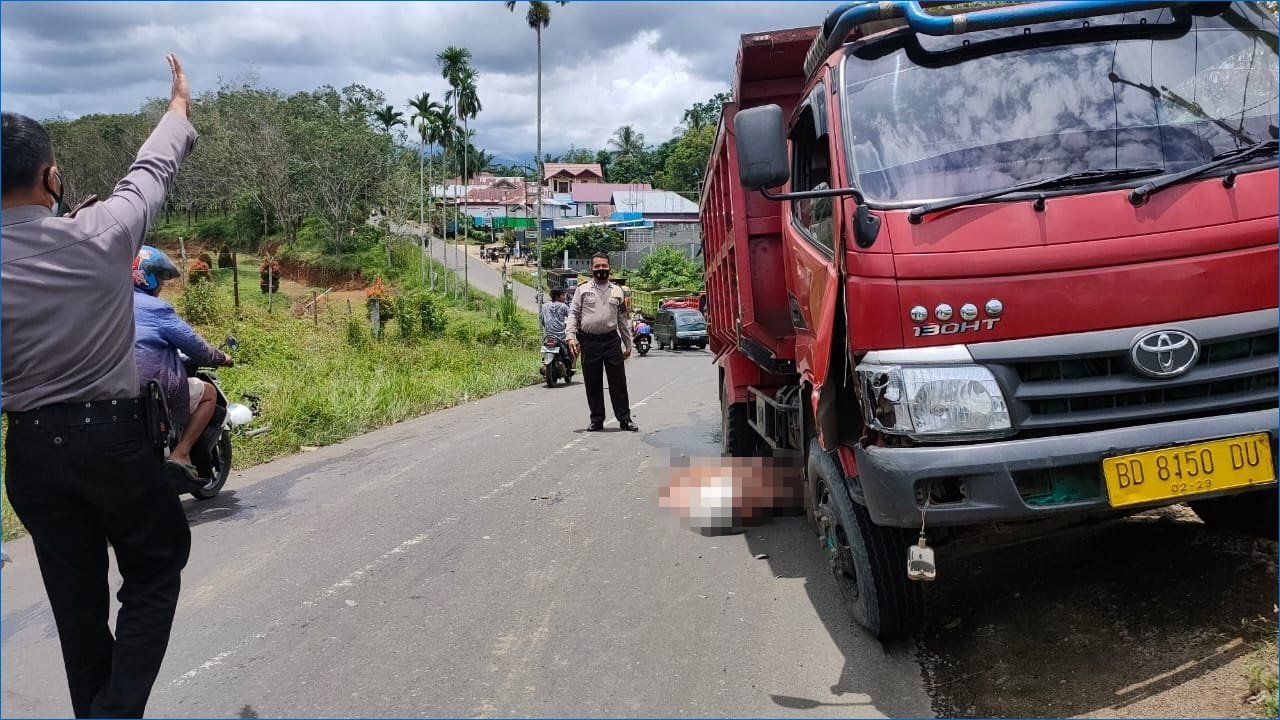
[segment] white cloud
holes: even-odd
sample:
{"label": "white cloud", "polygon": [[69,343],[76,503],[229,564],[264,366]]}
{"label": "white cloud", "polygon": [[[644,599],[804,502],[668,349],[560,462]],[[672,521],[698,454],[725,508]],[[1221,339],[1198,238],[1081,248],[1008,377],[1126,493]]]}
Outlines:
{"label": "white cloud", "polygon": [[[38,118],[136,110],[147,98],[168,94],[164,52],[179,51],[197,93],[214,89],[220,80],[256,75],[261,84],[287,93],[358,82],[380,90],[399,108],[424,90],[440,101],[446,89],[434,55],[450,43],[470,48],[480,76],[479,91],[484,110],[474,123],[478,144],[494,153],[527,157],[533,152],[535,116],[535,35],[524,22],[524,3],[512,14],[500,2],[222,3],[67,3],[2,3],[0,16],[0,105]],[[552,25],[543,33],[544,151],[558,151],[571,145],[600,149],[618,126],[632,123],[654,144],[667,140],[685,108],[728,87],[739,34],[777,28],[819,24],[829,3],[578,2],[552,7]]]}

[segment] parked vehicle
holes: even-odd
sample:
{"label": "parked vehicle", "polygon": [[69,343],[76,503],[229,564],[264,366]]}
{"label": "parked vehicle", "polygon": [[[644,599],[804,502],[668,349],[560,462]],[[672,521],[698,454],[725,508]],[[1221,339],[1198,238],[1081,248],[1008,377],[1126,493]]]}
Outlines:
{"label": "parked vehicle", "polygon": [[578,271],[566,268],[564,269],[548,269],[545,276],[549,291],[558,289],[562,289],[566,291],[566,303],[571,303],[577,286],[580,282],[580,277]]}
{"label": "parked vehicle", "polygon": [[[232,430],[248,424],[260,414],[260,397],[246,394],[241,397],[248,401],[248,405],[229,402],[219,383],[218,377],[210,369],[191,362],[183,355],[188,375],[212,384],[216,391],[216,407],[213,416],[193,447],[191,453],[192,464],[197,468],[197,477],[193,480],[179,469],[166,466],[166,472],[171,484],[179,494],[188,493],[201,501],[217,497],[228,478],[232,462]],[[183,428],[175,425],[170,416],[168,450],[172,451],[181,436]],[[233,351],[239,346],[234,337],[228,337],[221,348]]]}
{"label": "parked vehicle", "polygon": [[658,311],[653,327],[653,333],[659,349],[669,348],[675,350],[685,347],[704,349],[708,341],[706,320],[698,310],[686,309],[664,309]]}
{"label": "parked vehicle", "polygon": [[565,384],[569,383],[574,373],[574,361],[568,344],[553,335],[547,335],[543,341],[540,372],[545,381],[548,388],[554,388],[561,379]]}
{"label": "parked vehicle", "polygon": [[851,615],[881,638],[909,630],[922,614],[922,585],[908,578],[947,580],[946,558],[964,550],[1057,531],[1071,525],[1187,501],[1207,524],[1275,533],[1277,406],[1277,32],[1275,20],[1255,3],[1049,2],[933,14],[916,2],[851,2],[834,9],[822,26],[743,35],[731,103],[725,104],[700,198],[712,345],[719,371],[723,449],[734,454],[795,453],[806,467],[806,508]]}
{"label": "parked vehicle", "polygon": [[690,291],[681,289],[662,289],[649,291],[641,290],[633,291],[631,309],[642,314],[647,319],[651,320],[655,318],[662,302],[670,298],[688,295]]}

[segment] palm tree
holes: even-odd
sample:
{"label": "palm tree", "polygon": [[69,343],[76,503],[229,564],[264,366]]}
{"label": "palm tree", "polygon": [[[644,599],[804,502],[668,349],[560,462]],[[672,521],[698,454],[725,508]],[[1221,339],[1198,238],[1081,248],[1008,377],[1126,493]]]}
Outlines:
{"label": "palm tree", "polygon": [[393,127],[406,125],[403,113],[395,109],[393,105],[388,104],[383,108],[374,112],[374,118],[384,127],[381,127],[389,135]]}
{"label": "palm tree", "polygon": [[615,156],[619,158],[638,155],[644,152],[644,136],[631,125],[623,125],[616,130],[612,138],[608,141],[608,145],[613,148]]}
{"label": "palm tree", "polygon": [[[454,109],[456,113],[456,120],[463,120],[461,105],[458,101],[459,90],[464,81],[464,75],[469,66],[472,55],[469,49],[454,46],[450,46],[437,54],[436,58],[441,68],[441,75],[450,86],[450,90],[446,92],[446,100],[451,100],[454,104]],[[459,169],[459,178],[465,182],[465,169]]]}
{"label": "palm tree", "polygon": [[[464,67],[457,78],[459,85],[451,91],[458,108],[458,113],[463,122],[464,150],[470,146],[470,140],[472,133],[469,129],[469,119],[474,119],[482,109],[477,93],[477,73],[473,68]],[[469,152],[463,152],[463,180],[465,186],[470,177],[467,165]]]}
{"label": "palm tree", "polygon": [[[452,105],[445,103],[438,108],[433,117],[432,126],[432,136],[442,149],[441,161],[442,196],[441,201],[442,241],[446,236],[448,187],[445,183],[444,175],[447,169],[447,158],[451,149],[456,150],[456,142],[459,131],[454,115],[454,110]],[[442,242],[442,254],[445,246]]]}
{"label": "palm tree", "polygon": [[416,98],[409,99],[408,105],[414,111],[413,120],[417,127],[421,141],[420,152],[420,225],[425,223],[425,204],[423,178],[423,167],[425,147],[429,139],[428,127],[441,105],[431,100],[429,93],[424,92]]}
{"label": "palm tree", "polygon": [[[551,19],[551,8],[547,2],[533,0],[528,3],[529,7],[526,16],[527,25],[535,31],[537,51],[537,91],[536,158],[542,158],[541,135],[541,29],[548,27]],[[537,242],[538,270],[537,285],[539,289],[538,294],[541,298],[542,276],[542,228],[541,224],[543,171],[539,161],[537,177]],[[518,3],[509,0],[505,5],[509,11],[514,12]],[[556,0],[560,6],[567,5],[567,0]]]}
{"label": "palm tree", "polygon": [[[423,178],[426,146],[430,138],[428,130],[430,122],[440,104],[431,100],[429,93],[425,92],[416,98],[411,98],[408,102],[413,112],[412,120],[416,126],[420,140],[419,157],[420,183],[420,198],[419,232],[425,232],[425,192]],[[425,255],[427,251],[427,240],[425,235],[420,235],[420,253],[423,257],[420,261],[420,273],[425,275]],[[432,287],[434,288],[435,276],[433,271],[430,278]]]}

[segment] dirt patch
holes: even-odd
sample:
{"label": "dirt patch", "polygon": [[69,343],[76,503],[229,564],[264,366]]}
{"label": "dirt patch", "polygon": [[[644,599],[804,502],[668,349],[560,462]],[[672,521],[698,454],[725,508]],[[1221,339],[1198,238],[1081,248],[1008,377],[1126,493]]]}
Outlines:
{"label": "dirt patch", "polygon": [[282,277],[309,287],[332,288],[342,290],[361,290],[367,287],[367,283],[359,270],[339,270],[318,268],[295,260],[287,259],[280,259]]}
{"label": "dirt patch", "polygon": [[1277,553],[1275,542],[1206,529],[1187,508],[1175,508],[1033,543],[940,563],[931,621],[920,636],[920,656],[936,714],[951,717],[1252,717],[1255,713],[1246,676],[1254,641],[1264,632],[1276,633]]}

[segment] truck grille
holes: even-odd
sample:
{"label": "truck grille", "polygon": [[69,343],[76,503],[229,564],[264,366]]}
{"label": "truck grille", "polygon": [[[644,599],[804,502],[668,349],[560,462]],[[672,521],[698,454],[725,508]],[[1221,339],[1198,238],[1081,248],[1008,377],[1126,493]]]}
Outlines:
{"label": "truck grille", "polygon": [[1025,437],[1095,430],[1138,424],[1155,420],[1187,419],[1224,413],[1276,408],[1280,381],[1278,349],[1280,337],[1274,328],[1225,339],[1202,339],[1200,359],[1187,373],[1168,380],[1154,380],[1140,376],[1131,369],[1128,348],[1117,348],[1111,352],[1064,359],[1015,361],[996,366],[1008,387],[1019,435]]}

